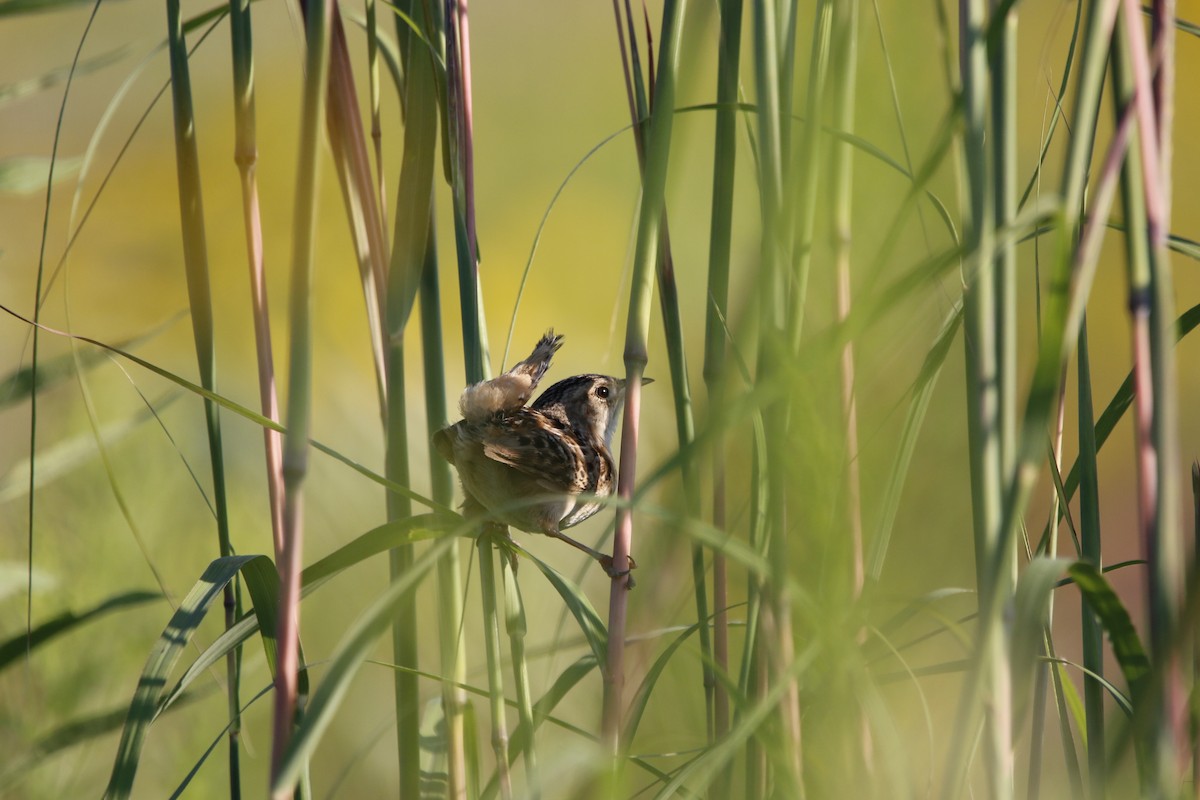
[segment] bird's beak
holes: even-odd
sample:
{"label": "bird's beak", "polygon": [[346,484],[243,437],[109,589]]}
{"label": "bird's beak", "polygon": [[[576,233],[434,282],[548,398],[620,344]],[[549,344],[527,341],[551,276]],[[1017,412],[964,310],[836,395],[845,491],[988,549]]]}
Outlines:
{"label": "bird's beak", "polygon": [[643,377],[641,381],[641,385],[645,386],[654,382],[654,378]]}

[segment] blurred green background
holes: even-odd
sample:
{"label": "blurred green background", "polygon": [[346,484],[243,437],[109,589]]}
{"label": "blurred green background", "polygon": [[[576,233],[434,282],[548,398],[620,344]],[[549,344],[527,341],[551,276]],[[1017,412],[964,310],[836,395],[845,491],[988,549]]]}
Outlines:
{"label": "blurred green background", "polygon": [[[184,279],[169,97],[155,105],[132,141],[129,134],[167,78],[164,10],[159,4],[125,0],[102,5],[82,53],[84,62],[113,53],[112,62],[75,80],[65,110],[45,251],[46,275],[55,274],[42,315],[44,324],[114,343],[164,329],[134,347],[138,355],[191,379],[196,375]],[[177,602],[216,553],[201,402],[135,366],[105,361],[84,376],[108,441],[112,472],[97,458],[78,383],[69,379],[40,397],[37,437],[46,483],[36,491],[33,623],[67,610],[83,610],[122,590],[163,587]],[[560,184],[591,150],[628,123],[611,5],[598,2],[472,3],[471,21],[480,266],[494,372],[500,370],[513,309],[538,226]],[[599,148],[576,172],[549,214],[513,328],[509,367],[548,326],[567,336],[548,381],[584,371],[619,374],[639,185],[633,141],[626,132]],[[16,762],[36,755],[35,742],[68,722],[126,707],[142,664],[170,609],[160,601],[95,622],[0,674],[0,749]],[[938,587],[974,585],[960,344],[947,361],[908,480],[882,588],[897,604]],[[326,151],[317,239],[314,437],[379,472],[384,452],[362,295],[345,215]],[[223,22],[196,51],[192,69],[217,328],[219,390],[245,406],[258,404],[238,177],[234,163],[228,28]],[[913,162],[919,163],[951,101],[944,65],[957,45],[940,37],[935,2],[884,1],[861,8],[857,133],[900,162],[904,159],[880,37],[882,28]],[[295,6],[263,0],[254,5],[263,227],[281,386],[303,45]],[[878,319],[856,342],[863,496],[868,533],[874,524],[912,381],[957,291],[953,275]],[[0,160],[50,154],[63,83],[17,97],[3,88],[58,74],[70,63],[91,8],[73,4],[55,12],[0,16]],[[700,381],[712,166],[712,115],[700,110],[677,118],[667,199],[694,388]],[[361,673],[314,763],[315,795],[386,796],[395,779],[390,671],[370,664]],[[904,175],[860,152],[855,159],[854,291],[867,298],[950,238],[930,206],[907,227],[895,256],[875,274],[866,271],[908,184]],[[25,629],[29,406],[16,402],[0,411],[0,639]],[[1060,78],[1075,7],[1065,2],[1021,3],[1019,156],[1023,183],[1031,175]],[[338,463],[315,454],[306,496],[306,564],[384,520],[383,490]],[[647,515],[636,530],[640,585],[631,603],[633,633],[688,623],[691,606],[686,541]],[[137,796],[166,796],[224,725],[224,706],[215,690],[208,700],[179,709],[156,722],[138,775]],[[0,303],[31,315],[46,196],[42,184],[0,193]],[[1110,231],[1089,315],[1097,404],[1106,402],[1129,368],[1122,242]],[[224,412],[234,546],[242,554],[272,550],[259,430]],[[1173,233],[1200,240],[1200,158],[1189,144],[1200,136],[1194,79],[1200,67],[1200,40],[1179,35]],[[318,662],[386,582],[386,565],[379,560],[341,577],[302,606],[307,658]],[[683,658],[656,695],[638,752],[678,751],[703,744],[703,705],[685,701],[698,690],[698,661]],[[115,733],[47,758],[8,791],[15,798],[95,795],[107,777],[116,743]],[[1133,533],[1132,430],[1125,420],[1101,455],[1101,500],[1108,561],[1139,557]],[[734,220],[732,329],[738,331],[758,253],[758,196],[743,130]],[[685,107],[713,101],[717,21],[712,3],[689,5],[677,103]],[[644,395],[642,464],[660,464],[676,446],[660,323],[656,311],[647,373],[662,381]],[[463,385],[448,194],[439,180],[439,237],[451,405]],[[564,635],[558,596],[528,567],[522,572],[532,652]],[[1200,397],[1199,344],[1186,340],[1178,351],[1184,458],[1200,454],[1200,422],[1189,411]],[[269,696],[247,713],[245,786],[252,797],[264,788],[269,749]],[[1034,361],[1036,243],[1021,246],[1022,386]],[[833,318],[832,265],[818,240],[807,330],[820,332]],[[29,325],[0,314],[0,373],[29,363]],[[931,759],[916,697],[907,683],[893,692],[898,726],[910,727],[916,763]],[[402,129],[391,84],[385,79],[383,136],[389,188],[397,179]],[[466,630],[470,682],[483,685],[476,577],[469,569]],[[593,729],[601,694],[598,678],[576,689],[561,714]],[[414,490],[427,490],[422,403],[410,402]],[[533,664],[534,696],[577,653],[560,642]],[[222,753],[203,766],[187,796],[219,796],[226,781]],[[1173,255],[1180,311],[1200,298],[1195,262]],[[568,574],[584,569],[576,552],[527,536],[523,543]],[[269,675],[257,646],[247,647],[244,699],[267,685]],[[129,145],[59,272],[63,250],[126,141]],[[663,645],[657,636],[634,646],[630,663],[631,685]],[[957,174],[947,164],[931,187],[957,216]],[[1126,569],[1112,579],[1132,611],[1139,607],[1140,572]],[[924,687],[943,709],[958,679],[935,676]],[[585,541],[596,542],[612,520],[606,512],[576,531]],[[600,609],[608,581],[592,568],[583,583]],[[366,63],[361,27],[347,25],[357,71]],[[1078,601],[1072,593],[1058,608],[1059,625],[1075,627]],[[567,738],[545,770],[571,769],[573,747]],[[42,337],[43,359],[70,352],[63,337]],[[71,446],[62,475],[48,476],[49,454]],[[818,417],[835,387],[815,385],[814,414]],[[68,169],[91,146],[97,149],[85,176]],[[839,463],[816,436],[814,465]],[[1045,485],[1029,519],[1043,519],[1051,489]],[[199,636],[203,646],[221,629],[215,613]],[[1200,19],[1200,0],[1184,1],[1179,16]],[[140,391],[158,407],[160,421],[146,420]],[[1049,151],[1050,174],[1058,175],[1062,138]],[[670,481],[652,502],[670,503],[677,489]],[[430,629],[424,651],[435,670],[437,648]],[[807,64],[808,34],[800,34],[796,59]],[[416,385],[421,356],[414,346],[408,366]],[[1074,454],[1073,420],[1068,415],[1065,452]],[[111,123],[93,143],[99,121],[111,111]],[[185,17],[209,7],[187,2]],[[931,648],[931,660],[957,651]],[[218,689],[216,672],[201,690]],[[747,62],[742,83],[754,90]]]}

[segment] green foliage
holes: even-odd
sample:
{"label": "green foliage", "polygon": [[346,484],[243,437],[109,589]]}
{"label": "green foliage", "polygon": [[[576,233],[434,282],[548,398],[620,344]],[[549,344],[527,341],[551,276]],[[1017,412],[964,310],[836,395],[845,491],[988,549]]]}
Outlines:
{"label": "green foliage", "polygon": [[[283,8],[239,0],[188,20],[168,1],[166,59],[124,64],[140,35],[162,40],[159,14],[113,27],[108,5],[7,0],[3,46],[22,70],[0,86],[7,154],[0,162],[0,243],[8,268],[0,292],[12,344],[0,389],[8,453],[0,495],[7,564],[20,564],[24,606],[0,632],[0,705],[9,730],[0,791],[17,796],[96,795],[175,795],[481,797],[742,797],[1179,796],[1198,742],[1193,644],[1200,598],[1180,496],[1197,386],[1186,369],[1197,325],[1194,232],[1168,227],[1197,213],[1191,187],[1196,25],[1147,7],[1148,23],[1107,2],[1065,8],[980,0],[912,6],[833,0],[600,7],[368,2],[359,27],[344,29],[339,5],[303,3],[304,26],[288,25]],[[553,326],[568,336],[551,378],[591,371],[622,375],[635,387],[615,460],[621,495],[607,498],[616,562],[637,551],[637,581],[609,580],[542,536],[509,541],[499,526],[456,514],[452,471],[429,446],[463,385],[487,379],[525,339]],[[201,45],[230,12],[234,85]],[[230,268],[244,250],[250,263],[255,345]],[[172,95],[173,133],[141,90],[146,70]],[[489,313],[510,320],[501,364],[489,359]],[[282,463],[262,468],[263,433],[286,436]],[[255,703],[294,679],[296,705]],[[270,332],[286,332],[286,365],[276,377]],[[287,289],[286,320],[270,317],[268,297]],[[170,330],[186,294],[191,338]],[[74,63],[63,68],[62,41],[78,45]],[[225,624],[204,620],[219,595]],[[394,736],[399,758],[376,758]],[[163,591],[134,591],[151,574]],[[187,474],[207,457],[210,477]]]}

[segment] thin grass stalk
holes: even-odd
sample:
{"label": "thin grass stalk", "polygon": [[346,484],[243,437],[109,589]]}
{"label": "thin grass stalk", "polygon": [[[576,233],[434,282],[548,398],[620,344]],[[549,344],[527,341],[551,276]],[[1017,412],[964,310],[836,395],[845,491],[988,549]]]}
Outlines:
{"label": "thin grass stalk", "polygon": [[29,479],[27,501],[27,519],[26,612],[26,678],[29,679],[30,655],[33,644],[33,624],[34,539],[36,500],[36,464],[37,442],[39,343],[40,342],[42,297],[51,204],[55,182],[55,171],[67,101],[83,48],[100,7],[100,0],[96,0],[73,56],[70,72],[57,115],[48,172],[35,284],[35,295],[32,313],[30,387]]}
{"label": "thin grass stalk", "polygon": [[[438,563],[438,621],[441,673],[445,678],[442,685],[442,698],[446,729],[448,796],[451,800],[463,800],[467,797],[464,728],[465,691],[459,687],[466,682],[466,657],[462,633],[463,595],[459,547],[455,543]],[[419,294],[423,357],[427,438],[431,440],[434,433],[448,423],[445,393],[445,377],[435,225],[431,214],[421,286]],[[444,506],[449,506],[453,498],[453,481],[449,463],[430,446],[429,461],[432,500]]]}
{"label": "thin grass stalk", "polygon": [[[308,442],[311,425],[312,387],[312,290],[317,201],[317,182],[320,164],[320,136],[329,68],[329,19],[332,12],[333,0],[322,0],[309,7],[306,20],[307,50],[298,160],[295,214],[293,225],[293,258],[289,306],[290,326],[287,425],[283,451],[284,499],[284,526],[283,553],[279,561],[280,587],[278,648],[271,772],[272,786],[276,783],[289,740],[297,690],[303,521],[303,484],[308,472]],[[273,792],[273,800],[282,800],[290,794],[290,786]]]}
{"label": "thin grass stalk", "polygon": [[[1040,646],[1044,662],[1033,665],[1036,672],[1029,749],[1029,762],[1027,778],[1027,797],[1034,800],[1040,796],[1042,755],[1045,740],[1044,721],[1048,686],[1054,683],[1056,706],[1060,711],[1064,706],[1061,689],[1061,680],[1056,673],[1055,655],[1052,637],[1054,598],[1052,593],[1048,601],[1045,629]],[[1039,556],[1056,557],[1058,552],[1059,520],[1063,514],[1058,487],[1052,486],[1050,492],[1050,511],[1044,552],[1040,546],[1033,548],[1025,536],[1025,556],[1030,561]],[[1065,426],[1066,394],[1060,390],[1055,424],[1050,443],[1050,457],[1053,461],[1052,469],[1061,474],[1063,438]],[[1022,701],[1018,696],[1015,703]],[[1065,374],[1061,383],[1065,384]]]}
{"label": "thin grass stalk", "polygon": [[[1001,22],[991,20],[991,26],[1000,31],[999,43],[991,57],[992,173],[994,228],[1009,228],[1017,214],[1017,66],[1018,62],[1017,39],[1018,18],[1014,8],[1008,7]],[[1001,476],[1010,474],[1014,463],[1016,442],[1017,372],[1017,244],[1015,239],[1006,236],[996,247],[994,273],[997,334],[996,338],[997,412]],[[1004,0],[990,0],[994,12],[1004,4]],[[1015,580],[1016,562],[1014,557],[1013,568]]]}
{"label": "thin grass stalk", "polygon": [[483,380],[488,376],[487,339],[482,304],[475,216],[473,164],[473,128],[469,43],[468,9],[465,0],[444,0],[447,86],[447,117],[451,130],[448,138],[453,149],[451,164],[454,222],[459,279],[459,291],[466,377],[468,385]]}
{"label": "thin grass stalk", "polygon": [[[1011,595],[1009,570],[998,570],[997,563],[1010,557],[1001,544],[1001,446],[998,434],[997,315],[993,255],[994,201],[988,189],[992,176],[986,145],[989,90],[984,0],[959,0],[959,52],[965,132],[963,146],[966,197],[964,247],[968,259],[965,286],[964,321],[972,510],[977,579],[980,593],[980,625],[974,660],[980,686],[965,682],[956,737],[966,735],[965,714],[978,699],[966,693],[983,690],[985,715],[983,757],[989,795],[997,800],[1012,796],[1013,764],[1011,745],[1011,691],[1006,638],[998,619],[1003,612],[1004,599]],[[958,744],[952,744],[944,792],[958,785],[954,773],[960,769]]]}
{"label": "thin grass stalk", "polygon": [[[258,373],[261,414],[274,422],[280,422],[270,327],[269,306],[265,279],[262,230],[256,170],[258,162],[252,32],[249,0],[231,0],[230,7],[231,46],[233,62],[235,113],[235,162],[239,171],[243,205],[243,221],[246,237]],[[264,448],[275,560],[279,562],[283,547],[283,517],[282,435],[277,431],[264,427]]]}
{"label": "thin grass stalk", "polygon": [[[399,776],[399,797],[416,796],[420,789],[420,690],[418,677],[411,671],[418,668],[417,604],[414,592],[398,607],[392,625],[393,662],[404,668],[393,672]],[[387,352],[387,415],[385,473],[388,480],[407,486],[411,481],[407,427],[407,409],[403,323],[400,324],[401,335],[397,336],[392,318],[397,309],[393,291],[389,291],[389,334]],[[414,545],[403,545],[389,550],[389,574],[392,581],[408,572],[415,559]],[[412,516],[412,503],[407,496],[391,492],[386,495],[388,520],[400,520]]]}
{"label": "thin grass stalk", "polygon": [[1183,548],[1177,520],[1178,482],[1176,475],[1177,444],[1167,438],[1177,435],[1172,337],[1163,347],[1162,319],[1173,319],[1172,288],[1165,246],[1165,202],[1163,198],[1151,72],[1138,9],[1126,4],[1121,8],[1125,23],[1115,35],[1118,52],[1112,61],[1119,100],[1136,109],[1138,125],[1123,172],[1123,195],[1125,199],[1134,364],[1134,415],[1138,460],[1138,522],[1144,554],[1149,563],[1150,649],[1163,676],[1153,701],[1154,728],[1149,737],[1152,760],[1144,774],[1147,792],[1172,794],[1179,787],[1186,734],[1186,709],[1180,656],[1170,645],[1176,627],[1183,590],[1182,563]]}
{"label": "thin grass stalk", "polygon": [[[1097,450],[1095,430],[1086,319],[1080,327],[1077,370],[1078,384],[1078,423],[1080,478],[1079,511],[1082,558],[1101,570],[1103,565],[1096,456]],[[1096,615],[1088,604],[1082,603],[1081,630],[1084,668],[1088,673],[1084,681],[1089,785],[1089,796],[1101,800],[1106,796],[1107,772],[1104,711],[1104,689],[1100,679],[1104,674],[1104,650],[1103,631]]]}
{"label": "thin grass stalk", "polygon": [[[784,190],[790,190],[786,172],[790,142],[786,135],[786,108],[791,99],[782,87],[790,85],[791,62],[780,59],[779,40],[781,26],[773,3],[758,3],[754,17],[755,75],[759,109],[759,185],[762,225],[759,280],[760,340],[758,380],[769,382],[781,371],[783,341],[789,331],[797,331],[794,306],[787,315],[779,300],[783,295],[784,269],[792,265],[790,214],[785,216]],[[751,489],[763,492],[764,544],[770,556],[771,573],[758,589],[761,596],[758,621],[761,646],[754,649],[761,659],[758,691],[768,693],[781,688],[783,700],[778,707],[779,720],[778,755],[780,762],[779,785],[784,793],[797,797],[804,797],[799,692],[791,662],[794,657],[789,589],[789,549],[784,478],[787,470],[787,407],[777,400],[764,408],[763,469],[756,474],[762,485]]]}
{"label": "thin grass stalk", "polygon": [[[722,0],[720,7],[720,32],[717,77],[717,101],[708,281],[703,374],[710,405],[710,413],[719,413],[725,406],[725,367],[727,348],[724,320],[727,316],[733,201],[736,160],[738,82],[743,4],[741,0]],[[716,668],[727,675],[729,671],[727,599],[728,595],[726,559],[722,552],[713,551],[713,603],[714,609],[713,654]],[[726,517],[725,435],[720,435],[712,451],[712,521],[716,529],[725,531]],[[729,697],[723,685],[716,685],[714,700],[714,738],[720,740],[728,732],[730,723]],[[715,787],[718,793],[728,794],[732,780],[732,769],[725,769]]]}
{"label": "thin grass stalk", "polygon": [[[1005,600],[1011,595],[1013,552],[1002,546],[1000,525],[1003,488],[1003,444],[999,418],[1001,398],[998,356],[1004,334],[1015,338],[1015,331],[1002,329],[997,288],[1005,288],[993,261],[995,216],[1002,213],[988,187],[1003,182],[996,164],[990,163],[986,146],[989,89],[984,0],[960,1],[960,67],[962,75],[965,131],[964,140],[968,206],[965,241],[968,263],[964,317],[973,521],[978,582],[981,591],[980,616],[993,619],[980,627],[978,668],[985,673],[985,731],[983,756],[990,796],[999,799],[1013,796],[1012,705],[1007,636],[999,622]],[[996,566],[1003,561],[1011,565],[1005,570]],[[998,135],[1005,140],[1012,132],[1006,131]],[[1003,114],[1009,110],[999,101]],[[990,587],[994,575],[998,585]],[[998,147],[1011,146],[1004,140]]]}
{"label": "thin grass stalk", "polygon": [[[845,501],[843,512],[850,540],[848,572],[850,606],[861,597],[865,580],[864,550],[855,375],[854,342],[848,338],[842,345],[839,365],[840,381],[841,422],[843,426]],[[851,270],[852,225],[853,150],[846,142],[839,140],[832,143],[830,173],[831,241],[836,277],[836,310],[838,322],[844,324],[850,314],[852,303]],[[855,128],[858,23],[859,7],[857,0],[838,4],[834,14],[832,38],[832,126],[839,134],[852,135]],[[866,776],[869,780],[874,772],[874,747],[870,723],[865,708],[858,708],[858,731],[857,752]],[[866,639],[867,629],[860,628],[855,637],[861,645]]]}
{"label": "thin grass stalk", "polygon": [[[1093,277],[1102,230],[1098,220],[1105,218],[1110,207],[1117,171],[1127,143],[1127,129],[1113,140],[1096,191],[1096,199],[1076,244],[1082,213],[1083,190],[1094,141],[1102,79],[1117,6],[1115,0],[1109,0],[1090,16],[1085,40],[1070,142],[1063,179],[1060,247],[1047,283],[1043,329],[1036,366],[1020,429],[1013,472],[1005,493],[1000,529],[1000,551],[1014,542],[1037,475],[1037,466],[1045,451],[1044,431],[1049,422],[1063,364],[1071,353]],[[942,787],[942,797],[956,797],[962,788],[968,761],[965,757],[979,711],[982,666],[977,656],[968,670],[946,764],[946,775]],[[981,604],[996,609],[1002,605],[1004,584],[998,579],[1011,568],[1006,561],[994,560],[985,565],[990,574],[979,588],[992,596],[981,598]],[[994,635],[999,622],[993,613],[980,617],[980,642]]]}
{"label": "thin grass stalk", "polygon": [[[374,151],[376,174],[376,200],[381,221],[387,220],[386,191],[382,145],[382,130],[380,114],[380,94],[377,9],[375,0],[364,0],[367,41],[369,102],[371,111],[371,137]],[[386,226],[381,226],[384,234],[386,237]]]}
{"label": "thin grass stalk", "polygon": [[[656,274],[672,385],[678,445],[682,451],[695,439],[695,426],[670,237],[666,212],[661,223]],[[702,624],[698,631],[701,659],[702,683],[705,697],[706,727],[711,741],[714,729],[713,699],[716,682],[713,671],[713,657],[710,627],[703,622],[709,619],[704,548],[696,542],[691,545],[692,574],[697,618]],[[636,61],[622,63],[631,115],[631,125],[640,172],[645,175],[645,128],[640,124],[653,110],[646,105],[645,92],[634,93],[633,86],[643,86],[645,82],[641,62]],[[694,461],[689,458],[681,461],[680,467],[688,516],[696,519],[700,514],[699,477]],[[631,51],[636,58],[637,49],[630,19]],[[617,13],[618,35],[622,32],[619,11],[614,2],[614,9]],[[621,51],[624,56],[625,49],[623,41]],[[650,56],[650,69],[654,65]]]}
{"label": "thin grass stalk", "polygon": [[480,584],[483,612],[483,622],[488,678],[490,712],[492,721],[491,743],[493,748],[501,797],[505,800],[510,800],[513,796],[509,766],[508,750],[509,738],[507,730],[505,703],[503,688],[503,664],[500,646],[499,619],[496,600],[498,590],[495,579],[494,548],[493,536],[504,536],[503,529],[493,524],[486,524],[476,542],[480,572]]}
{"label": "thin grass stalk", "polygon": [[[661,28],[662,44],[655,82],[655,104],[651,113],[646,144],[646,161],[635,251],[624,355],[627,393],[623,421],[617,495],[628,503],[632,497],[636,474],[642,376],[648,360],[646,342],[648,334],[655,258],[659,255],[660,227],[663,218],[665,187],[675,107],[675,77],[679,62],[682,27],[686,0],[665,0]],[[624,651],[629,585],[628,577],[617,575],[611,581],[601,740],[606,749],[615,757],[622,747],[619,738],[623,709]],[[613,566],[616,571],[628,570],[633,531],[632,512],[628,505],[618,508],[613,548]]]}
{"label": "thin grass stalk", "polygon": [[795,236],[788,236],[792,243],[791,254],[795,261],[795,276],[791,283],[791,294],[786,318],[792,350],[798,352],[805,314],[822,168],[819,156],[822,133],[820,123],[829,66],[834,8],[833,0],[820,0],[814,13],[812,51],[809,65],[805,119],[800,148],[800,159],[793,172],[789,172],[790,120],[787,111],[791,98],[792,61],[785,56],[779,66],[779,111],[780,137],[784,147],[779,166],[783,171],[784,188],[787,192],[789,174],[797,174],[796,194],[786,197],[787,209],[795,205],[795,213],[784,210],[783,224],[796,227]]}
{"label": "thin grass stalk", "polygon": [[[861,488],[859,475],[858,442],[853,341],[848,340],[843,344],[840,364],[842,417],[846,452],[846,517],[851,540],[851,596],[856,599],[861,593],[864,585],[863,534],[861,512]],[[852,303],[851,276],[853,149],[842,140],[832,143],[831,164],[831,193],[832,223],[831,234],[836,274],[837,318],[843,324],[848,317]],[[838,6],[834,21],[833,56],[834,62],[833,127],[841,133],[854,134],[857,52],[858,0],[851,0]]]}
{"label": "thin grass stalk", "polygon": [[[181,10],[178,0],[169,0],[167,6],[168,30],[177,169],[186,275],[200,383],[207,391],[216,392],[216,363],[214,343],[214,326],[199,167],[187,50],[183,35]],[[232,554],[230,537],[219,407],[207,398],[204,405],[213,483],[213,498],[216,515],[219,551],[222,558]],[[230,723],[228,735],[229,785],[231,798],[240,798],[239,736],[240,731],[239,672],[240,648],[230,652],[226,660],[227,698]],[[223,589],[224,618],[226,630],[233,626],[238,611],[234,585],[231,581]]]}
{"label": "thin grass stalk", "polygon": [[[410,476],[405,365],[406,329],[429,254],[431,242],[433,176],[436,144],[437,98],[431,52],[413,35],[404,22],[397,22],[401,49],[406,64],[402,92],[405,121],[401,169],[398,183],[393,248],[388,269],[385,342],[387,363],[386,473],[389,480],[408,486]],[[417,796],[420,791],[420,685],[414,670],[418,667],[418,614],[415,594],[409,594],[400,605],[392,624],[393,660],[404,669],[394,671],[394,697],[397,726],[397,760],[399,771],[399,796]],[[407,572],[415,559],[415,547],[409,543],[389,551],[389,569],[393,581]],[[405,496],[390,492],[387,497],[388,520],[402,519],[412,515],[411,501]],[[407,8],[429,36],[436,36],[435,23],[415,3]],[[440,383],[426,391],[444,391]]]}
{"label": "thin grass stalk", "polygon": [[501,563],[505,608],[505,622],[510,644],[510,659],[513,671],[520,728],[524,729],[525,743],[522,753],[525,767],[526,795],[536,800],[541,797],[541,780],[539,775],[533,709],[525,644],[527,626],[522,597],[516,577],[515,562],[510,558],[504,558]]}

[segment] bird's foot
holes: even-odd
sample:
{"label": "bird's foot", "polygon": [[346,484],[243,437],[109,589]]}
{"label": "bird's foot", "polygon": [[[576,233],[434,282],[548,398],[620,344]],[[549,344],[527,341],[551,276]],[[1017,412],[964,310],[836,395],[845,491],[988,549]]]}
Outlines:
{"label": "bird's foot", "polygon": [[605,555],[598,559],[601,566],[609,577],[614,579],[623,577],[627,577],[626,584],[626,589],[632,589],[637,584],[630,571],[637,568],[636,562],[632,556],[627,556],[628,568],[623,570],[616,569],[611,556]]}

